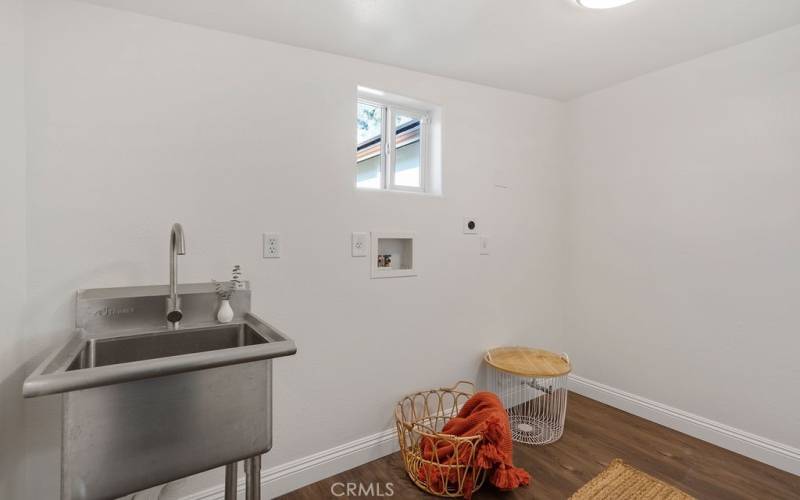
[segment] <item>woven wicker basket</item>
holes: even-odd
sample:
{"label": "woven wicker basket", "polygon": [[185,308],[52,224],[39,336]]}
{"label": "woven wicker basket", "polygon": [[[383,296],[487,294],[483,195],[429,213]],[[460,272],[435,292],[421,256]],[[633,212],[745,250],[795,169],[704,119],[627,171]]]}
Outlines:
{"label": "woven wicker basket", "polygon": [[[472,466],[478,446],[482,439],[481,435],[460,437],[441,433],[442,428],[453,417],[457,415],[460,408],[474,393],[474,384],[462,381],[451,388],[443,388],[415,393],[407,396],[398,402],[396,410],[396,423],[401,453],[407,473],[413,482],[426,492],[443,497],[463,497],[466,493],[465,489],[472,485],[472,493],[481,487],[486,476],[486,470]],[[441,463],[435,453],[429,460],[423,456],[422,449],[423,444],[436,449],[445,446],[452,446],[454,460],[452,465]],[[449,478],[449,480],[437,480],[437,478]]]}

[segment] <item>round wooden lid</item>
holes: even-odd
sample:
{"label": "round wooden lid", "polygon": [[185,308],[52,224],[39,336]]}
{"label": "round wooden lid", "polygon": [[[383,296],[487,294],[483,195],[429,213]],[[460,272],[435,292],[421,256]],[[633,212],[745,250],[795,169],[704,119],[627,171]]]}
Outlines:
{"label": "round wooden lid", "polygon": [[488,364],[499,370],[521,376],[536,377],[554,377],[566,375],[572,370],[567,357],[544,350],[522,347],[502,347],[493,349],[487,352],[485,359]]}

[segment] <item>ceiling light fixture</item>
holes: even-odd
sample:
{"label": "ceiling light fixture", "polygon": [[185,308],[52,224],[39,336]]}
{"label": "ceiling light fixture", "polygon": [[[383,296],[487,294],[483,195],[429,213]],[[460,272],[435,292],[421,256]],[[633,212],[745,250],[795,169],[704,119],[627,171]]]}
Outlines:
{"label": "ceiling light fixture", "polygon": [[617,7],[633,2],[635,0],[575,0],[579,5],[586,8],[597,9],[605,9]]}

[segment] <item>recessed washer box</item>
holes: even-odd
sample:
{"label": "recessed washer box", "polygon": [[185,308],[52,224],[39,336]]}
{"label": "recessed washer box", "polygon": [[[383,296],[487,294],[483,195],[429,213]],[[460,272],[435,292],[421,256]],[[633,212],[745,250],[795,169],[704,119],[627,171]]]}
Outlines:
{"label": "recessed washer box", "polygon": [[[371,244],[371,278],[386,278],[416,276],[415,261],[414,234],[410,232],[373,232]],[[386,265],[388,255],[390,263]]]}

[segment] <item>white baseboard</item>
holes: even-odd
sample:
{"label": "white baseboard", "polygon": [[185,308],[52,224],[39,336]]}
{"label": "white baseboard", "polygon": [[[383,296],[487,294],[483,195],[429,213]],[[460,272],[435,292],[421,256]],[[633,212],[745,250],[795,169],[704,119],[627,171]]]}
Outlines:
{"label": "white baseboard", "polygon": [[641,397],[576,375],[570,374],[569,389],[582,395],[713,444],[791,473],[800,475],[800,449],[731,427],[712,420]]}
{"label": "white baseboard", "polygon": [[[262,498],[266,500],[289,492],[397,451],[399,447],[395,428],[368,436],[271,468],[262,470],[261,477]],[[220,485],[183,497],[182,500],[224,500],[224,485]],[[241,499],[244,492],[244,478],[239,479],[238,492]]]}

